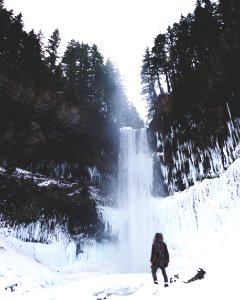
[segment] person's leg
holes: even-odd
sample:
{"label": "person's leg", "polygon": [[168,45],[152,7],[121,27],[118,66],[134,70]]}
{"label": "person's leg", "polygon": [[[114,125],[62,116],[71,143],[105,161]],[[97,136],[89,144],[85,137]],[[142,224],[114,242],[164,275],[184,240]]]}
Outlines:
{"label": "person's leg", "polygon": [[156,275],[158,267],[152,266],[151,269],[153,279],[154,283],[157,283],[157,275]]}
{"label": "person's leg", "polygon": [[167,287],[168,285],[168,277],[166,272],[165,267],[161,267],[162,274],[164,279],[165,285],[163,286]]}

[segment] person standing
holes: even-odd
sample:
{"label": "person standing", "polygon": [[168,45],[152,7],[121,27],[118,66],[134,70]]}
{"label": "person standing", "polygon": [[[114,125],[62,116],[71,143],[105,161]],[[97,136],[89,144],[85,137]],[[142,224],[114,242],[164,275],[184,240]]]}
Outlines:
{"label": "person standing", "polygon": [[161,269],[164,280],[164,287],[168,287],[168,277],[166,271],[166,267],[168,266],[169,262],[169,254],[168,249],[166,244],[163,240],[163,234],[161,233],[156,233],[153,240],[151,253],[151,257],[150,259],[152,276],[155,284],[158,284],[157,273],[158,268],[160,268]]}

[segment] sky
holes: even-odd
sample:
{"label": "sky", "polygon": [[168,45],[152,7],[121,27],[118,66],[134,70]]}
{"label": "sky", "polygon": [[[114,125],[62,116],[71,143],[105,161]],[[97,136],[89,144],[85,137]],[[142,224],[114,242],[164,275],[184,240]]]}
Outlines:
{"label": "sky", "polygon": [[142,118],[145,119],[146,113],[145,105],[141,91],[141,85],[140,74],[143,56],[147,47],[152,47],[154,40],[159,33],[165,33],[168,26],[172,26],[174,22],[179,22],[181,14],[185,16],[189,13],[193,13],[196,0],[140,0],[136,1],[130,0],[70,0],[66,1],[60,0],[5,0],[5,7],[8,9],[13,9],[14,14],[22,13],[26,31],[33,29],[37,32],[42,31],[46,39],[50,36],[55,29],[59,29],[62,41],[62,48],[65,49],[67,44],[71,39],[91,45],[96,44],[105,59],[109,59],[115,63],[122,76],[127,95],[129,100],[134,103]]}
{"label": "sky", "polygon": [[[239,258],[240,246],[238,239],[240,230],[239,205],[239,190],[238,179],[240,175],[240,159],[236,159],[229,168],[219,178],[207,179],[186,191],[177,193],[170,199],[166,199],[166,203],[177,202],[179,198],[183,206],[183,200],[193,196],[193,190],[198,194],[202,207],[197,208],[199,221],[203,220],[206,224],[205,230],[200,230],[191,235],[183,225],[181,239],[174,244],[170,242],[169,236],[165,239],[170,255],[170,262],[167,271],[169,279],[175,275],[179,274],[179,280],[169,284],[169,288],[164,288],[161,272],[157,273],[159,285],[153,284],[149,266],[149,270],[141,273],[123,273],[113,272],[112,267],[101,268],[95,263],[95,269],[83,270],[78,262],[68,264],[64,267],[55,265],[50,268],[48,263],[58,257],[65,246],[57,243],[45,245],[36,243],[29,243],[18,240],[12,236],[12,232],[2,226],[0,228],[0,290],[1,300],[64,300],[68,299],[75,300],[97,300],[104,299],[113,300],[128,299],[137,300],[144,299],[148,300],[155,299],[173,300],[180,299],[188,300],[217,299],[239,299],[239,274],[240,262]],[[206,272],[204,278],[190,283],[184,283],[194,276],[199,268],[203,268]],[[188,208],[184,207],[185,218],[181,222],[187,220],[191,223],[189,227],[194,227],[189,218]],[[213,219],[220,219],[216,227],[210,226],[209,217]],[[167,223],[173,223],[177,232],[177,221],[173,216]],[[16,284],[12,291],[7,287]],[[201,211],[203,207],[206,209],[201,216]],[[151,245],[143,245],[149,248],[149,256]],[[106,257],[104,250],[101,256]],[[112,258],[108,256],[107,258],[110,262]],[[65,256],[69,255],[66,250]],[[159,207],[163,208],[160,202]]]}

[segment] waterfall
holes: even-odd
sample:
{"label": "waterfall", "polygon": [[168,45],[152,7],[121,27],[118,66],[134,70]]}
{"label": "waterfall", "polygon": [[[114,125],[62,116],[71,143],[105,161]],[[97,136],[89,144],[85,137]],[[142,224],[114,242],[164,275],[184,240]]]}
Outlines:
{"label": "waterfall", "polygon": [[146,128],[135,130],[131,128],[121,128],[121,135],[119,157],[118,195],[118,199],[119,211],[118,215],[119,263],[121,271],[126,272],[136,272],[147,271],[149,261],[151,241],[153,236],[153,232],[154,222],[150,205],[152,174],[152,159],[149,153]]}

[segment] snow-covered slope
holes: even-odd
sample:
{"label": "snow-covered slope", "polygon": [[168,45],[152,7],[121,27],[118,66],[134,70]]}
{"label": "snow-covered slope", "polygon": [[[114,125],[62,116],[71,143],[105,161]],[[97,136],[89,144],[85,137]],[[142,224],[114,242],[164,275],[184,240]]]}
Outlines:
{"label": "snow-covered slope", "polygon": [[[161,298],[166,300],[171,299],[224,299],[230,295],[232,299],[239,299],[238,287],[240,263],[239,257],[240,247],[238,240],[240,229],[239,207],[240,193],[240,182],[239,178],[240,170],[240,160],[236,160],[221,177],[205,181],[184,192],[178,193],[170,198],[168,203],[177,202],[179,214],[185,213],[186,223],[189,217],[189,213],[178,205],[180,200],[187,199],[185,203],[191,204],[191,195],[199,195],[201,218],[201,225],[198,229],[193,219],[188,221],[190,227],[192,226],[195,230],[187,230],[186,224],[182,227],[175,224],[183,224],[184,215],[180,219],[176,212],[165,220],[171,228],[172,233],[175,225],[177,234],[171,238],[168,231],[166,241],[169,246],[170,262],[167,272],[170,279],[174,274],[179,274],[180,280],[171,284],[169,288],[163,288],[163,280],[160,271],[158,275],[160,284],[158,294],[152,295],[156,288],[152,282],[150,269],[143,273],[131,273],[125,274],[113,273],[114,257],[107,256],[102,247],[101,255],[108,263],[105,269],[99,269],[96,258],[92,260],[96,262],[96,271],[93,270],[90,256],[89,260],[90,270],[81,271],[81,264],[79,260],[53,270],[48,267],[49,260],[58,259],[61,253],[59,244],[46,245],[22,242],[12,237],[2,228],[0,236],[0,299],[32,299],[51,300],[80,299],[85,300],[106,298],[110,299],[154,299]],[[182,283],[195,275],[198,268],[204,268],[206,275],[203,280],[187,284]],[[5,287],[17,283],[12,292],[10,288],[5,291]],[[147,248],[150,256],[150,245],[146,244],[142,246]],[[217,214],[222,222],[214,222]],[[42,256],[43,264],[38,261],[37,256]],[[63,249],[61,254],[66,256],[69,250],[65,251]],[[204,227],[204,215],[207,219]],[[158,207],[163,207],[161,200]],[[217,205],[208,203],[216,201]],[[205,196],[209,201],[203,201]],[[211,215],[213,222],[209,222]],[[89,251],[90,255],[96,253]],[[116,251],[115,256],[119,255]]]}

